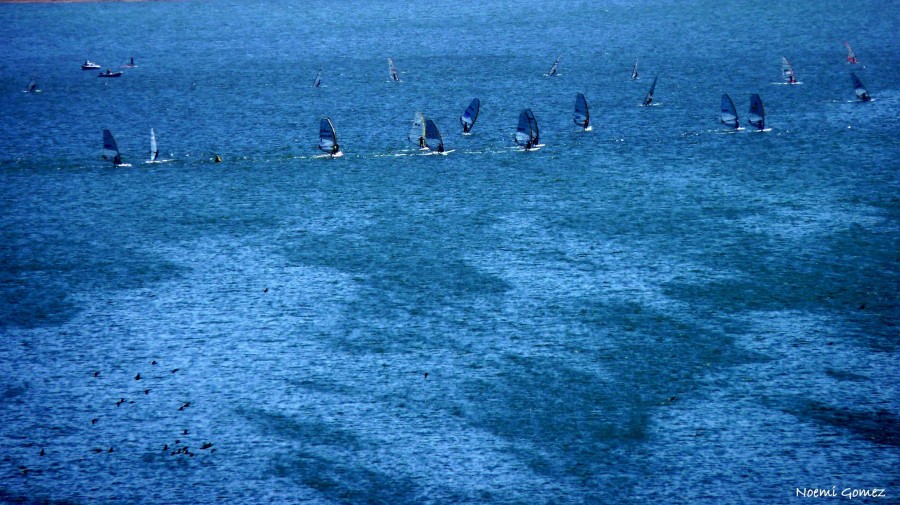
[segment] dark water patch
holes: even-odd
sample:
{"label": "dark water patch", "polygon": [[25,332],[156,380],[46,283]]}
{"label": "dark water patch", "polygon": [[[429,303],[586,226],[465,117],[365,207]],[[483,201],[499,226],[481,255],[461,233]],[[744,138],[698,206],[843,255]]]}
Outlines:
{"label": "dark water patch", "polygon": [[881,445],[900,446],[900,421],[895,413],[882,409],[875,409],[865,411],[831,405],[816,401],[803,401],[794,409],[786,410],[802,420],[808,420],[821,424],[848,431],[865,440]]}

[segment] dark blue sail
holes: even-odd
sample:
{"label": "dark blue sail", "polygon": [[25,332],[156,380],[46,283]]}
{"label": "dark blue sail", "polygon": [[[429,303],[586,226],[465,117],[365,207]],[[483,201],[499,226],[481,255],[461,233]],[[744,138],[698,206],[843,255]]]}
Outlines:
{"label": "dark blue sail", "polygon": [[574,115],[574,123],[583,129],[587,129],[590,125],[590,117],[589,108],[583,93],[577,93],[575,102]]}
{"label": "dark blue sail", "polygon": [[854,73],[856,72],[851,72],[851,80],[852,78],[855,93],[858,99],[862,101],[870,101],[871,98],[867,90],[859,77]]}
{"label": "dark blue sail", "polygon": [[459,119],[461,125],[462,125],[464,133],[470,133],[477,119],[480,109],[480,101],[478,98],[474,98]]}
{"label": "dark blue sail", "polygon": [[323,117],[320,122],[320,134],[319,132],[320,140],[318,146],[320,150],[330,154],[335,154],[339,152],[340,148],[337,142],[336,135],[332,122],[329,117]]}
{"label": "dark blue sail", "polygon": [[720,121],[727,126],[737,129],[739,126],[737,111],[729,95],[723,93],[721,100],[721,109]]}
{"label": "dark blue sail", "polygon": [[431,119],[427,119],[425,123],[425,140],[427,148],[440,152],[444,152],[444,146],[441,135],[436,125]]}
{"label": "dark blue sail", "polygon": [[760,130],[765,129],[765,109],[762,100],[758,94],[752,94],[750,98],[750,106],[748,118],[748,123]]}

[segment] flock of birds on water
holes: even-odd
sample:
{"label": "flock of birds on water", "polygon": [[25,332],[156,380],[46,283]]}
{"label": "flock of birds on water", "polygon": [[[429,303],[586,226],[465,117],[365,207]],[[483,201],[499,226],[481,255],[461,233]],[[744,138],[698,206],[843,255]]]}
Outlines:
{"label": "flock of birds on water", "polygon": [[[171,440],[165,441],[156,449],[172,457],[180,457],[193,458],[199,454],[206,453],[211,454],[216,452],[214,445],[211,441],[196,442],[200,447],[196,447],[188,438],[192,436],[190,428],[182,428],[177,433],[173,433]],[[91,429],[112,419],[123,407],[127,408],[140,402],[140,398],[149,396],[153,390],[150,386],[142,389],[131,388],[132,399],[121,397],[116,401],[108,400],[105,404],[106,411],[98,413],[87,422]],[[174,368],[170,370],[148,375],[139,372],[133,377],[133,381],[145,386],[164,380],[168,377],[175,377],[180,369]],[[89,452],[96,454],[111,454],[117,451],[115,445],[104,445],[91,447]],[[174,412],[183,412],[191,407],[192,401],[177,400],[170,402]],[[42,473],[42,467],[29,467],[25,465],[18,465],[18,471],[24,478],[33,473]],[[52,459],[53,452],[42,445],[37,455],[41,459],[48,457]],[[103,380],[104,376],[101,370],[96,370],[91,373],[92,380]],[[153,370],[162,369],[158,361],[154,360],[149,364]],[[184,426],[185,414],[178,414],[180,423]],[[177,411],[174,408],[178,404]]]}
{"label": "flock of birds on water", "polygon": [[[446,150],[439,130],[432,119],[426,119],[422,112],[416,112],[408,139],[428,154],[449,154],[453,150]],[[540,141],[540,133],[536,118],[530,109],[525,109],[520,114],[513,141],[527,152],[544,146]],[[325,153],[322,157],[336,158],[343,156],[333,123],[327,116],[320,120],[320,139],[318,148]],[[743,130],[740,124],[737,110],[729,94],[723,94],[721,100],[720,122],[733,131]],[[771,131],[765,127],[765,107],[759,94],[751,94],[748,124],[758,131]],[[112,133],[105,129],[103,133],[103,144],[102,159],[111,160],[115,166],[132,166],[123,162]],[[577,93],[575,104],[574,124],[586,131],[591,130],[589,107],[583,93]],[[459,119],[463,135],[470,135],[477,119],[480,108],[480,99],[474,98]],[[873,100],[855,72],[850,73],[857,100],[867,102]],[[800,84],[787,57],[782,57],[782,74],[785,84]],[[154,132],[151,128],[151,141],[150,158],[146,163],[161,163],[172,160],[160,160]],[[654,94],[658,77],[655,77],[641,105],[646,106],[659,105],[654,102]],[[401,82],[397,68],[392,59],[388,58],[390,80],[397,83]],[[859,61],[849,43],[844,42],[847,52],[847,63],[858,65]],[[113,72],[109,68],[99,74],[99,78],[115,78],[123,75],[122,71]],[[558,75],[558,67],[561,57],[557,57],[545,76],[554,77]],[[102,66],[87,59],[82,66],[82,70],[99,70]],[[33,78],[24,92],[31,93],[41,92]],[[634,81],[638,78],[638,61],[635,61],[631,77]],[[313,87],[320,87],[322,73],[320,69],[313,83]],[[137,68],[133,57],[122,68]],[[216,153],[212,160],[217,163],[222,162],[222,157]]]}

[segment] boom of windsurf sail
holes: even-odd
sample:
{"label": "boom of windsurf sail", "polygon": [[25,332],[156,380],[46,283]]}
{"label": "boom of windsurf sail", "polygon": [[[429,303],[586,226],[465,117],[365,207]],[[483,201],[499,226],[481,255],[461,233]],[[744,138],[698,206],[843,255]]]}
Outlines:
{"label": "boom of windsurf sail", "polygon": [[321,69],[319,69],[314,80],[313,86],[318,88],[321,84]]}
{"label": "boom of windsurf sail", "polygon": [[329,117],[323,117],[320,122],[320,131],[319,135],[320,139],[318,146],[318,148],[324,152],[331,154],[335,154],[339,152],[340,148],[337,142],[335,130]]}
{"label": "boom of windsurf sail", "polygon": [[847,59],[848,63],[854,64],[858,64],[858,60],[854,52],[848,42],[845,41],[844,44],[847,50]]}
{"label": "boom of windsurf sail", "polygon": [[426,136],[425,125],[425,116],[420,112],[416,112],[414,118],[413,124],[408,135],[409,140],[421,148],[427,147],[425,140]]}
{"label": "boom of windsurf sail", "polygon": [[758,94],[751,94],[750,99],[750,105],[748,119],[748,123],[760,130],[765,129],[765,109],[762,100]]}
{"label": "boom of windsurf sail", "polygon": [[781,62],[783,79],[789,84],[793,84],[797,83],[795,74],[792,66],[786,57],[782,57]]}
{"label": "boom of windsurf sail", "polygon": [[469,133],[477,120],[480,109],[480,101],[478,98],[474,98],[459,119],[461,125],[462,125],[464,133]]}
{"label": "boom of windsurf sail", "polygon": [[855,92],[857,98],[862,101],[870,101],[871,98],[867,90],[859,77],[854,73],[856,72],[851,72],[851,79],[852,79]]}
{"label": "boom of windsurf sail", "polygon": [[631,75],[632,80],[634,80],[638,79],[638,69],[637,71],[638,65],[638,61],[637,58],[633,67],[632,76]]}
{"label": "boom of windsurf sail", "polygon": [[427,119],[425,125],[425,138],[427,147],[438,152],[444,152],[444,146],[440,132],[434,122],[430,119]]}
{"label": "boom of windsurf sail", "polygon": [[103,129],[103,144],[102,155],[103,159],[111,159],[115,165],[121,164],[121,157],[114,137],[108,129]]}
{"label": "boom of windsurf sail", "polygon": [[721,100],[721,112],[720,121],[724,124],[733,128],[737,129],[739,126],[737,111],[732,100],[731,99],[728,94],[723,94]]}
{"label": "boom of windsurf sail", "polygon": [[590,117],[589,108],[583,93],[577,93],[574,108],[574,123],[583,129],[587,129],[590,124]]}
{"label": "boom of windsurf sail", "polygon": [[657,82],[658,76],[656,76],[653,81],[649,90],[643,102],[643,106],[648,106],[652,104],[655,87]]}
{"label": "boom of windsurf sail", "polygon": [[556,59],[555,61],[550,68],[547,75],[549,76],[553,76],[557,75],[558,71],[558,67],[561,56],[560,54]]}
{"label": "boom of windsurf sail", "polygon": [[157,146],[157,142],[154,130],[155,129],[151,128],[150,137],[150,161],[157,161],[159,153]]}
{"label": "boom of windsurf sail", "polygon": [[389,72],[391,80],[395,82],[400,82],[399,74],[397,68],[392,59],[393,58],[388,58]]}

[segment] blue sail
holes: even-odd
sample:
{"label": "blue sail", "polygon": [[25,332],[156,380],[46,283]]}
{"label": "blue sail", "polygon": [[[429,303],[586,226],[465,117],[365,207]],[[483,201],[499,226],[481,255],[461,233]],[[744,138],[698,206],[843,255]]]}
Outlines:
{"label": "blue sail", "polygon": [[426,146],[430,149],[440,152],[444,152],[444,146],[441,135],[436,125],[431,119],[427,119],[425,123],[425,136]]}
{"label": "blue sail", "polygon": [[739,126],[737,111],[732,100],[731,99],[728,94],[723,94],[721,100],[721,112],[720,121],[724,124],[733,128],[737,129]]}
{"label": "blue sail", "polygon": [[515,134],[515,142],[519,145],[526,146],[530,146],[533,136],[531,125],[529,118],[530,109],[526,109],[521,112],[519,116],[516,133]]}
{"label": "blue sail", "polygon": [[583,93],[577,93],[575,102],[574,117],[574,123],[580,127],[587,129],[590,124],[590,117],[589,108]]}
{"label": "blue sail", "polygon": [[535,117],[530,108],[525,110],[525,111],[532,133],[532,145],[539,144],[539,130],[537,122]]}
{"label": "blue sail", "polygon": [[857,98],[862,101],[867,101],[872,100],[860,78],[854,73],[856,72],[851,72],[851,76],[853,83],[855,93]]}
{"label": "blue sail", "polygon": [[656,85],[658,77],[659,76],[655,76],[653,81],[649,90],[643,102],[643,106],[648,106],[652,104]]}
{"label": "blue sail", "polygon": [[765,129],[765,109],[762,100],[758,94],[752,94],[750,97],[750,106],[748,119],[748,123],[760,130]]}
{"label": "blue sail", "polygon": [[316,87],[320,87],[321,83],[321,69],[318,71],[313,84],[315,88]]}
{"label": "blue sail", "polygon": [[121,164],[121,157],[116,142],[111,133],[108,129],[103,129],[103,144],[102,155],[103,159],[111,159],[115,165]]}
{"label": "blue sail", "polygon": [[320,132],[319,134],[320,140],[318,145],[319,149],[330,154],[335,154],[339,152],[340,148],[337,142],[336,135],[332,121],[327,117],[323,117],[320,122]]}
{"label": "blue sail", "polygon": [[480,101],[478,98],[474,98],[459,119],[461,125],[462,125],[464,133],[469,133],[473,128],[478,116],[480,109]]}

